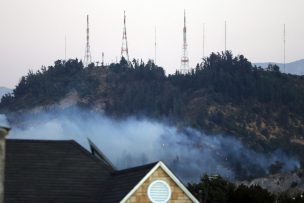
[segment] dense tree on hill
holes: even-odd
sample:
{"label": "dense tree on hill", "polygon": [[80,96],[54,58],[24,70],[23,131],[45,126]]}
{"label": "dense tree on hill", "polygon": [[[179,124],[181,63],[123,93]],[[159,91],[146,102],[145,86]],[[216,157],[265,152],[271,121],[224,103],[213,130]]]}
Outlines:
{"label": "dense tree on hill", "polygon": [[255,202],[264,203],[274,203],[275,201],[274,195],[271,194],[266,190],[258,186],[254,186],[248,187],[244,185],[236,186],[232,183],[225,180],[220,176],[212,177],[206,175],[201,178],[201,181],[198,183],[188,184],[188,189],[199,199],[204,203],[244,203],[242,202],[251,203],[257,203]]}
{"label": "dense tree on hill", "polygon": [[113,63],[108,66],[96,66],[92,64],[85,68],[80,60],[56,61],[53,66],[43,67],[37,72],[29,71],[27,75],[22,77],[13,92],[2,97],[0,105],[0,112],[15,112],[58,103],[72,93],[76,94],[75,99],[79,106],[103,110],[106,114],[119,117],[133,115],[144,115],[156,118],[169,118],[174,124],[191,126],[209,133],[220,133],[240,136],[245,143],[259,151],[272,151],[278,147],[282,148],[292,154],[296,154],[303,158],[304,148],[300,143],[304,140],[304,77],[281,73],[276,66],[270,66],[265,70],[252,65],[243,55],[233,56],[230,51],[219,53],[213,53],[199,64],[193,70],[186,74],[176,73],[166,77],[164,69],[156,65],[151,60],[146,63],[140,60],[126,61],[123,57],[119,63]]}
{"label": "dense tree on hill", "polygon": [[[163,68],[156,66],[151,60],[146,64],[135,59],[129,64],[123,57],[119,64],[112,64],[108,67],[107,76],[107,82],[112,86],[124,84],[123,89],[113,91],[134,90],[133,85],[145,89],[143,92],[138,91],[136,96],[144,100],[144,97],[149,96],[145,91],[154,85],[164,87],[161,85],[169,85],[176,95],[175,98],[183,95],[187,98],[180,98],[184,100],[191,98],[192,94],[201,91],[201,94],[210,94],[209,100],[224,103],[230,102],[237,103],[255,101],[265,104],[271,103],[274,108],[278,106],[284,107],[294,112],[304,112],[304,94],[299,94],[304,88],[303,77],[287,75],[280,73],[278,68],[274,65],[270,65],[266,71],[254,66],[242,55],[235,57],[229,51],[217,54],[212,53],[209,57],[205,58],[203,62],[193,70],[187,74],[181,74],[177,73],[166,77]],[[86,80],[91,68],[94,69],[93,63],[86,69],[83,68],[82,62],[77,60],[61,61],[56,61],[54,66],[44,67],[35,73],[29,71],[27,75],[22,77],[19,83],[14,90],[13,95],[8,95],[3,99],[6,104],[1,103],[1,108],[10,108],[9,103],[15,103],[10,100],[16,101],[21,97],[28,95],[35,97],[63,98],[72,89],[79,90],[79,93],[85,93],[82,89],[84,85],[91,87],[91,81]],[[143,101],[142,107],[135,107],[141,111],[150,111],[150,104],[147,104]],[[163,91],[158,86],[154,93],[156,96]],[[169,112],[163,112],[160,109],[160,113],[166,114]],[[96,76],[95,78],[96,82],[100,82]],[[129,105],[134,101],[128,101]],[[143,86],[138,84],[144,82]],[[125,97],[134,98],[129,95]],[[167,95],[161,95],[162,98]]]}
{"label": "dense tree on hill", "polygon": [[240,185],[232,194],[230,197],[230,198],[229,202],[234,203],[241,203],[245,202],[250,203],[257,203],[255,202],[264,203],[275,203],[275,196],[271,194],[271,193],[264,189],[259,186],[252,186],[248,187],[244,185]]}
{"label": "dense tree on hill", "polygon": [[191,192],[194,195],[201,201],[199,202],[208,203],[224,203],[228,202],[233,193],[235,189],[235,185],[223,179],[222,177],[218,176],[212,176],[204,175],[201,179],[199,183],[188,184],[188,188]]}
{"label": "dense tree on hill", "polygon": [[304,193],[299,193],[291,195],[287,193],[273,194],[264,189],[259,186],[250,186],[240,185],[238,186],[232,183],[227,181],[219,176],[210,176],[204,175],[201,179],[199,183],[188,183],[187,187],[192,194],[202,203],[264,203],[289,203],[293,202],[295,203],[299,203],[304,201]]}

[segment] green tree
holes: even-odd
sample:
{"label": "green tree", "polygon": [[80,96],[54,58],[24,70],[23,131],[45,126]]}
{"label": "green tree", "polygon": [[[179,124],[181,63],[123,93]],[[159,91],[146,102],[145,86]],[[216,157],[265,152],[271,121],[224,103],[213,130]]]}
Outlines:
{"label": "green tree", "polygon": [[221,177],[219,176],[215,176],[211,177],[207,175],[204,175],[198,184],[188,184],[188,188],[201,202],[206,203],[223,203],[228,202],[230,197],[234,190],[234,185],[225,180]]}

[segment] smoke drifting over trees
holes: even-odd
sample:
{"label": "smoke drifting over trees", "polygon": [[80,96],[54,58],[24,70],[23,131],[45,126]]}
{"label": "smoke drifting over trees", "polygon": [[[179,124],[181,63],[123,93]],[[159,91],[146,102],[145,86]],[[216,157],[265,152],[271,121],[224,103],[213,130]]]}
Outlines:
{"label": "smoke drifting over trees", "polygon": [[258,153],[245,147],[240,141],[235,138],[223,135],[213,136],[209,136],[191,128],[186,128],[180,129],[149,118],[129,117],[122,120],[116,120],[108,117],[103,114],[81,109],[76,107],[71,107],[64,109],[57,107],[51,109],[22,115],[19,119],[18,124],[13,124],[13,130],[8,138],[37,139],[71,139],[75,140],[83,146],[88,148],[88,143],[87,138],[90,138],[108,157],[118,169],[125,168],[160,160],[164,161],[184,182],[194,181],[198,181],[200,176],[206,173],[211,175],[218,174],[230,180],[241,179],[256,177],[268,174],[270,166],[278,161],[284,163],[281,170],[286,171],[299,167],[299,163],[295,157],[291,157],[279,150],[266,154]]}

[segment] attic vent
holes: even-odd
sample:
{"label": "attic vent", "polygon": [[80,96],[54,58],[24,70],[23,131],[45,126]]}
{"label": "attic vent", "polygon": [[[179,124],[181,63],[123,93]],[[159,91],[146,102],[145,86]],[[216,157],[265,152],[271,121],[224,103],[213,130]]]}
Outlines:
{"label": "attic vent", "polygon": [[169,185],[164,181],[160,180],[156,180],[149,185],[148,190],[148,196],[152,203],[167,203],[171,196],[171,190]]}

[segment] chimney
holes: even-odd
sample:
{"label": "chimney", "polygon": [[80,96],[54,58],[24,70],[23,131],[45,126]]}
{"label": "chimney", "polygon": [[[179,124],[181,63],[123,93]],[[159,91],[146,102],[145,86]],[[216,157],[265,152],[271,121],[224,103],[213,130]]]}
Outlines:
{"label": "chimney", "polygon": [[4,179],[5,159],[5,138],[8,133],[10,129],[7,121],[5,116],[0,114],[0,203],[4,203]]}

